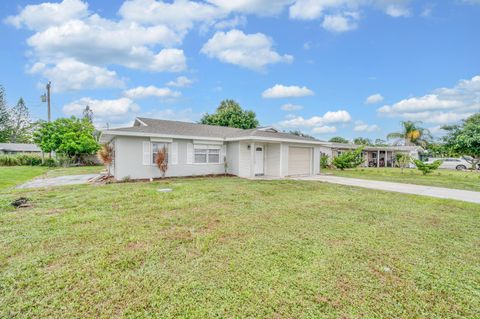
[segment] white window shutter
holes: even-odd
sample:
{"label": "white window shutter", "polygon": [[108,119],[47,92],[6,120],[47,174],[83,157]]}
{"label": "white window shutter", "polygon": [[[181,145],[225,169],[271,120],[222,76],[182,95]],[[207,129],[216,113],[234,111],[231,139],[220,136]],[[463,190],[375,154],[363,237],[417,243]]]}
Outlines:
{"label": "white window shutter", "polygon": [[194,156],[193,143],[188,143],[187,146],[187,164],[192,164],[194,162],[193,157]]}
{"label": "white window shutter", "polygon": [[150,165],[152,164],[151,153],[151,143],[148,141],[144,141],[143,144],[143,165]]}
{"label": "white window shutter", "polygon": [[169,163],[173,165],[177,165],[178,163],[178,143],[174,142],[175,143],[171,143],[171,145],[169,153]]}
{"label": "white window shutter", "polygon": [[224,163],[224,160],[226,156],[226,146],[224,143],[221,148],[221,154],[220,163]]}

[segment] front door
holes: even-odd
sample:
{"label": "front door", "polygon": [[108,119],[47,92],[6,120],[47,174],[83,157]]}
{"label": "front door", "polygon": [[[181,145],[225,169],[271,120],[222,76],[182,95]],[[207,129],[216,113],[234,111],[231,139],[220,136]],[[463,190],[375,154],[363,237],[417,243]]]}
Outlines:
{"label": "front door", "polygon": [[263,146],[256,146],[255,149],[255,175],[264,175],[264,150]]}

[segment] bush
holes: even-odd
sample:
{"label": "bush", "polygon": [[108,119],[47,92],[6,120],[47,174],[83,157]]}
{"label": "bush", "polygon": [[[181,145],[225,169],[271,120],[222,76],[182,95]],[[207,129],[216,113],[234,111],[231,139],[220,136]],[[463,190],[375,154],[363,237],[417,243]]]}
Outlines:
{"label": "bush", "polygon": [[442,163],[442,161],[438,160],[433,162],[433,163],[428,164],[416,159],[414,162],[418,170],[422,171],[422,174],[425,175],[432,172],[437,169],[439,168],[439,167]]}
{"label": "bush", "polygon": [[329,163],[329,156],[326,154],[322,154],[320,158],[320,166],[322,169],[326,169],[328,167]]}
{"label": "bush", "polygon": [[20,165],[20,163],[17,157],[12,155],[0,155],[0,166],[15,166]]}
{"label": "bush", "polygon": [[19,165],[37,166],[41,165],[42,161],[42,160],[41,156],[34,154],[21,154],[16,156],[19,161]]}
{"label": "bush", "polygon": [[43,166],[54,167],[58,166],[58,161],[54,158],[46,158],[44,161]]}
{"label": "bush", "polygon": [[341,170],[343,170],[347,168],[354,168],[358,166],[364,162],[364,159],[362,155],[363,147],[360,147],[352,151],[347,151],[336,157],[332,160],[332,164],[337,168]]}

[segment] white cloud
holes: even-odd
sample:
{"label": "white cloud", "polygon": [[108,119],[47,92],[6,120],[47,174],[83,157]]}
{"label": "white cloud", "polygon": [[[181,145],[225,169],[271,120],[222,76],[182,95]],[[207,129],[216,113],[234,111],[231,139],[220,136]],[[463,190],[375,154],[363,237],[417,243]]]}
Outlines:
{"label": "white cloud", "polygon": [[312,132],[318,134],[335,133],[337,130],[335,126],[319,126],[321,127],[316,127],[312,129]]}
{"label": "white cloud", "polygon": [[256,14],[262,16],[272,15],[279,14],[283,10],[285,6],[290,4],[294,2],[294,0],[228,0],[209,0],[207,1],[229,12],[237,12],[249,14]]}
{"label": "white cloud", "polygon": [[65,105],[63,108],[63,114],[70,115],[81,116],[83,111],[88,104],[93,111],[94,123],[97,125],[102,124],[107,122],[111,124],[118,123],[123,123],[134,116],[141,108],[130,99],[125,97],[117,99],[107,100],[99,100],[85,97]]}
{"label": "white cloud", "polygon": [[459,81],[453,88],[444,88],[436,89],[431,93],[423,96],[404,99],[392,105],[386,105],[376,110],[381,114],[393,117],[398,117],[415,120],[422,120],[429,123],[445,124],[455,122],[468,116],[480,110],[480,76],[476,76],[471,79]]}
{"label": "white cloud", "polygon": [[297,97],[301,97],[314,95],[313,91],[304,86],[303,87],[295,86],[286,86],[277,84],[272,87],[265,90],[262,94],[262,98],[278,98]]}
{"label": "white cloud", "polygon": [[370,124],[372,125],[367,124],[362,121],[357,121],[355,122],[354,131],[359,132],[371,132],[375,131],[379,129],[379,126],[375,124]]}
{"label": "white cloud", "polygon": [[141,86],[127,90],[124,93],[125,96],[131,99],[141,99],[150,97],[169,98],[174,98],[178,97],[182,94],[178,91],[174,91],[168,88],[159,88],[152,85],[151,86],[145,87]]}
{"label": "white cloud", "polygon": [[190,86],[193,82],[192,80],[185,76],[178,76],[174,81],[170,81],[166,84],[167,86],[178,87],[186,87]]}
{"label": "white cloud", "polygon": [[389,15],[396,18],[397,17],[407,17],[411,14],[409,9],[402,5],[398,5],[394,4],[392,5],[388,5],[386,8],[385,12]]}
{"label": "white cloud", "polygon": [[243,27],[247,24],[247,20],[245,16],[236,16],[231,19],[220,21],[213,26],[217,29],[230,29],[238,27]]}
{"label": "white cloud", "polygon": [[201,52],[212,58],[216,58],[223,62],[238,65],[250,69],[259,71],[264,69],[266,65],[282,62],[289,63],[293,61],[293,57],[289,55],[280,55],[272,49],[273,44],[271,39],[262,33],[250,34],[246,34],[239,30],[234,29],[228,32],[216,32],[213,37],[208,40],[206,44],[202,47]]}
{"label": "white cloud", "polygon": [[359,17],[358,13],[347,12],[347,13],[342,14],[330,15],[326,15],[322,23],[322,27],[329,31],[336,32],[344,32],[353,30],[358,27],[357,21]]}
{"label": "white cloud", "polygon": [[51,3],[47,2],[36,5],[27,5],[17,16],[10,16],[5,19],[5,22],[11,24],[18,28],[25,26],[32,30],[42,30],[49,27],[60,25],[73,19],[77,19],[85,17],[88,15],[88,3],[78,0],[65,0],[60,3]]}
{"label": "white cloud", "polygon": [[295,111],[303,109],[303,106],[289,103],[281,105],[281,109],[284,111]]}
{"label": "white cloud", "polygon": [[285,127],[297,128],[302,127],[319,127],[324,126],[327,124],[342,123],[346,123],[351,121],[351,115],[347,111],[343,110],[339,110],[337,111],[330,111],[326,112],[323,116],[315,116],[306,119],[301,116],[289,117],[285,120],[280,122],[280,126]]}
{"label": "white cloud", "polygon": [[365,101],[364,103],[367,104],[376,104],[381,102],[385,99],[384,98],[381,94],[377,93],[377,94],[370,95]]}
{"label": "white cloud", "polygon": [[119,79],[115,71],[111,71],[105,68],[90,65],[71,59],[64,59],[59,61],[53,66],[42,63],[36,63],[30,68],[29,72],[35,74],[40,74],[44,77],[52,81],[52,90],[56,92],[87,89],[98,88],[117,88],[125,86],[123,80]]}

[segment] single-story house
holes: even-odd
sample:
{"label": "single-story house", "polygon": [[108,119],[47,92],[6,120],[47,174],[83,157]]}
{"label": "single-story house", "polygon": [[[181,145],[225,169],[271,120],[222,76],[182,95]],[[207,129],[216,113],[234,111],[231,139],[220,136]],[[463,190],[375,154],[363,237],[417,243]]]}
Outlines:
{"label": "single-story house", "polygon": [[135,179],[153,178],[160,177],[161,173],[155,163],[158,152],[165,147],[168,155],[168,168],[165,176],[190,176],[228,173],[242,177],[251,178],[262,176],[280,177],[302,175],[314,175],[320,173],[320,147],[324,142],[278,131],[272,127],[268,127],[252,129],[242,129],[182,122],[144,118],[136,118],[133,125],[128,127],[104,130],[101,135],[100,142],[111,144],[114,152],[114,160],[112,164],[111,171],[116,179],[130,178]]}
{"label": "single-story house", "polygon": [[[395,167],[396,154],[402,153],[407,154],[413,159],[420,159],[423,151],[423,148],[419,146],[364,146],[362,154],[365,160],[361,166],[366,167]],[[357,149],[361,145],[338,143],[325,143],[325,145],[321,147],[321,153],[328,155],[332,159],[346,151]],[[410,167],[414,167],[412,163]]]}
{"label": "single-story house", "polygon": [[30,153],[35,153],[40,154],[41,150],[38,146],[34,144],[22,143],[0,143],[0,154],[9,154]]}

